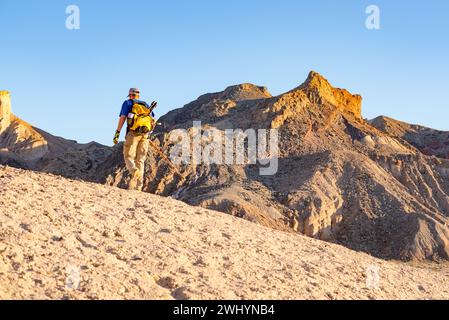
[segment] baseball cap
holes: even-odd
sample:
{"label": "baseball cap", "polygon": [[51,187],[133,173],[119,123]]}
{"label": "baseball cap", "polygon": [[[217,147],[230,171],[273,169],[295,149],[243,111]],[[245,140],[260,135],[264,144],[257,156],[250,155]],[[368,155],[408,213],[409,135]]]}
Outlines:
{"label": "baseball cap", "polygon": [[137,88],[131,88],[129,91],[128,97],[133,94],[140,95],[140,90]]}

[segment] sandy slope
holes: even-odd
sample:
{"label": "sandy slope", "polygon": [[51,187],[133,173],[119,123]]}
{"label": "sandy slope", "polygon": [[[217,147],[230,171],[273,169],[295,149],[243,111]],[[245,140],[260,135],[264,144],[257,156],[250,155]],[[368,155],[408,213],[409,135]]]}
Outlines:
{"label": "sandy slope", "polygon": [[[445,266],[431,269],[419,268],[393,262],[387,262],[335,245],[297,235],[274,230],[220,213],[189,206],[181,202],[152,195],[70,180],[45,174],[0,167],[0,298],[87,299],[103,298],[150,299],[321,299],[420,298],[449,298],[449,269]],[[380,286],[376,289],[368,289],[366,283],[366,269],[370,266],[380,266]]]}

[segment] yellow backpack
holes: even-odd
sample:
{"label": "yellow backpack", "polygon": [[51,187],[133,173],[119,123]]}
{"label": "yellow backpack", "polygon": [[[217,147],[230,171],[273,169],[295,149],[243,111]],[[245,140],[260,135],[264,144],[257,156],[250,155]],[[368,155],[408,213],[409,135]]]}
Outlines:
{"label": "yellow backpack", "polygon": [[147,133],[153,131],[155,125],[155,121],[152,116],[152,111],[144,105],[138,103],[134,103],[131,113],[128,116],[128,126],[129,130],[138,133]]}

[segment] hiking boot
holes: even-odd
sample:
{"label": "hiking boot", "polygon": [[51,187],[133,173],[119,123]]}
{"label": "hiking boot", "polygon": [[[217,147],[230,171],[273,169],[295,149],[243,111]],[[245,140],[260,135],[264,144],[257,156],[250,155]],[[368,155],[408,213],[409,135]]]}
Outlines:
{"label": "hiking boot", "polygon": [[140,178],[140,172],[137,168],[132,175],[129,184],[129,190],[138,190],[137,185]]}

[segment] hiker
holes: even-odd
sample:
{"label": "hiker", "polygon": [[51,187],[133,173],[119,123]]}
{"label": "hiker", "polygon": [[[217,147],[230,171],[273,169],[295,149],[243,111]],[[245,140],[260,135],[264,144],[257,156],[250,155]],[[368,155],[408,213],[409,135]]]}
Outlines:
{"label": "hiker", "polygon": [[153,101],[150,107],[146,102],[140,100],[140,90],[136,88],[130,88],[128,97],[129,99],[124,102],[121,109],[117,130],[114,137],[114,146],[118,143],[121,130],[126,120],[127,123],[127,131],[123,150],[125,163],[131,177],[129,185],[129,190],[142,190],[144,179],[145,162],[149,147],[150,133],[153,131],[156,124],[153,111],[157,107],[157,102]]}

